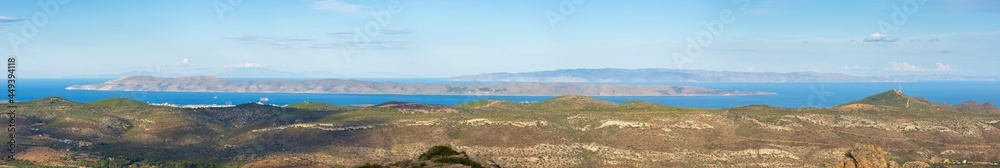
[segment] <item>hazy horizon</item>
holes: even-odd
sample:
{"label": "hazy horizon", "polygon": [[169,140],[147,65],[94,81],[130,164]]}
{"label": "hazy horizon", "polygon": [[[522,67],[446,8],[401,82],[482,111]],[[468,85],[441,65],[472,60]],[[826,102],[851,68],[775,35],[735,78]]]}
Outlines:
{"label": "hazy horizon", "polygon": [[224,71],[238,68],[255,67],[292,72],[324,72],[337,74],[368,74],[372,77],[389,74],[429,78],[500,72],[523,72],[585,68],[620,68],[625,69],[658,68],[748,72],[808,72],[840,73],[859,76],[946,74],[981,76],[1000,76],[1000,57],[991,55],[1000,51],[994,44],[1000,41],[1000,23],[988,19],[1000,17],[1000,1],[976,0],[943,1],[939,0],[917,1],[844,1],[836,3],[767,0],[692,2],[637,1],[455,1],[333,0],[244,1],[236,4],[221,1],[66,1],[62,4],[32,1],[0,2],[0,33],[8,37],[0,42],[0,54],[18,56],[20,77],[26,78],[55,78],[143,71],[171,74],[192,74]]}
{"label": "hazy horizon", "polygon": [[[490,72],[449,76],[420,76],[402,73],[384,72],[370,72],[351,74],[344,74],[320,71],[304,71],[300,72],[286,71],[264,67],[243,67],[239,68],[220,68],[207,71],[183,73],[185,72],[173,72],[138,70],[118,73],[96,74],[90,74],[55,77],[20,77],[23,78],[46,79],[58,79],[62,78],[69,79],[77,78],[82,79],[111,79],[132,76],[146,75],[150,76],[170,78],[188,76],[209,76],[222,78],[241,79],[309,79],[332,78],[355,79],[445,79],[456,77],[509,73],[513,74],[562,71],[567,70],[602,70],[607,69],[630,70],[653,69],[661,69],[659,68],[645,68],[631,69],[609,68],[586,68],[556,69],[535,71],[515,72]],[[965,77],[1000,77],[1000,75],[967,75],[940,73],[908,74],[876,75],[856,75],[843,73],[831,72],[800,71],[784,72],[768,72],[754,71],[751,73],[777,73],[781,74],[796,73],[813,73],[836,74],[844,74],[859,77],[882,77],[905,76],[921,76],[928,77],[938,75],[957,75]],[[716,71],[701,69],[677,69],[661,68],[665,70],[694,71],[719,72],[749,72],[747,71]]]}

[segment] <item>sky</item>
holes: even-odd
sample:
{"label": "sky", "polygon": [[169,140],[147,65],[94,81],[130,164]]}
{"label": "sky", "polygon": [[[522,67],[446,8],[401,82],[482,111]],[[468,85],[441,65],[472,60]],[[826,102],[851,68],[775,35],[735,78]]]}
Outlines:
{"label": "sky", "polygon": [[755,72],[799,72],[806,71],[863,75],[953,74],[966,75],[1000,75],[1000,20],[1000,1],[982,0],[850,0],[836,1],[760,0],[681,1],[643,0],[626,1],[594,0],[271,0],[250,1],[232,0],[159,0],[137,1],[115,0],[81,1],[75,0],[0,1],[0,51],[0,55],[17,56],[19,77],[28,78],[49,78],[142,71],[188,74],[203,74],[243,68],[265,68],[291,72],[311,72],[380,76],[439,77],[498,72],[521,72],[583,68],[657,68]]}

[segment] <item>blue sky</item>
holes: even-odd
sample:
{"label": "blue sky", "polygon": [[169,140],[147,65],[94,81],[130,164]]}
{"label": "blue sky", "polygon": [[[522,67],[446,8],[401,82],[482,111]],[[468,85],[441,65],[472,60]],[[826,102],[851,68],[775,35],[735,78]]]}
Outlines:
{"label": "blue sky", "polygon": [[[439,77],[492,72],[519,72],[576,68],[676,68],[736,71],[777,72],[813,71],[866,75],[933,74],[1000,75],[1000,21],[1000,1],[980,0],[846,0],[833,3],[826,1],[764,0],[728,1],[672,1],[650,0],[622,1],[598,0],[446,0],[426,1],[404,0],[285,0],[281,1],[171,0],[129,1],[121,0],[81,1],[80,0],[0,1],[0,37],[0,55],[18,55],[20,76],[37,78],[144,71],[190,74],[204,74],[242,67],[261,67],[291,72],[320,71],[341,74],[400,74],[415,77]],[[706,27],[704,23],[719,23],[720,15],[732,22],[721,24],[721,30]],[[692,45],[701,47],[702,51],[687,54]],[[708,33],[702,38],[703,43],[697,43],[698,35]]]}

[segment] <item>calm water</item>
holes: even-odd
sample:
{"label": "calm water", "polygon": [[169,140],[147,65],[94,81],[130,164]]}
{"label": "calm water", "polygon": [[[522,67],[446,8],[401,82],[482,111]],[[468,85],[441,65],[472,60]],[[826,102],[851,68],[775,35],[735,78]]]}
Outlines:
{"label": "calm water", "polygon": [[[987,101],[1000,102],[1000,82],[919,82],[897,83],[640,83],[644,85],[655,84],[697,86],[725,90],[770,91],[778,95],[752,96],[712,96],[678,97],[637,96],[617,97],[594,97],[598,99],[619,103],[631,100],[641,100],[665,105],[710,108],[725,108],[743,105],[758,104],[766,104],[783,107],[827,107],[834,106],[895,88],[901,87],[906,94],[913,96],[924,97],[934,102],[946,102],[950,104],[957,104],[972,100],[982,103]],[[464,102],[487,99],[495,100],[524,101],[539,101],[549,99],[553,96],[455,96],[433,95],[371,95],[349,94],[297,94],[275,93],[201,93],[126,91],[94,91],[64,90],[65,87],[75,84],[99,83],[111,79],[18,79],[17,99],[21,101],[32,100],[52,96],[62,97],[77,102],[89,102],[108,98],[123,97],[152,103],[191,104],[237,104],[255,102],[261,97],[268,97],[273,104],[289,104],[306,101],[315,102],[323,102],[341,105],[377,104],[392,101],[403,101],[433,104],[454,105]],[[393,79],[394,81],[406,83],[439,83],[448,82],[438,79]],[[385,81],[387,79],[360,79],[358,80]],[[254,79],[236,79],[240,80],[256,80]]]}

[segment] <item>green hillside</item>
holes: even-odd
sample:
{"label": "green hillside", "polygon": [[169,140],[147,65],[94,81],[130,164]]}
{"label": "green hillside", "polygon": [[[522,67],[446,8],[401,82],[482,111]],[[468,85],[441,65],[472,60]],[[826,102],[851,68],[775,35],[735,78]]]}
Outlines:
{"label": "green hillside", "polygon": [[289,105],[285,108],[292,108],[306,110],[322,111],[337,110],[347,108],[347,107],[338,106],[333,104],[326,103],[320,102],[299,102],[301,103],[297,103]]}
{"label": "green hillside", "polygon": [[595,99],[587,96],[577,95],[566,95],[557,97],[547,100],[531,104],[532,108],[543,109],[585,109],[589,108],[610,107],[615,106],[615,103],[610,102],[602,100]]}
{"label": "green hillside", "polygon": [[29,101],[24,103],[30,104],[45,105],[68,105],[77,104],[77,103],[58,97],[46,97],[40,99]]}
{"label": "green hillside", "polygon": [[106,99],[93,102],[87,103],[89,105],[98,107],[117,108],[131,108],[143,107],[147,107],[151,106],[147,103],[141,102],[136,100],[124,98],[112,98],[110,99]]}
{"label": "green hillside", "polygon": [[908,109],[930,109],[936,107],[937,105],[925,99],[921,98],[917,98],[908,96],[899,90],[894,89],[870,96],[869,96],[859,100],[850,102],[841,105],[839,106],[843,106],[853,104],[863,104],[887,107],[901,108]]}

